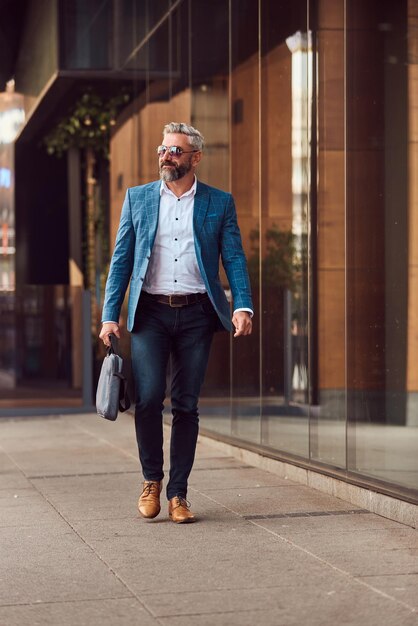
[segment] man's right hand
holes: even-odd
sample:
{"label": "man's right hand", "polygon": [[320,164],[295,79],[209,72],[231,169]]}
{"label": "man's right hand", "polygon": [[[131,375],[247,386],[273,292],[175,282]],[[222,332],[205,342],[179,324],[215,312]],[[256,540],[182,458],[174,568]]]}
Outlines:
{"label": "man's right hand", "polygon": [[111,344],[109,336],[110,334],[114,334],[118,338],[120,339],[120,334],[119,325],[114,322],[107,322],[102,325],[101,333],[100,331],[99,337],[108,348]]}

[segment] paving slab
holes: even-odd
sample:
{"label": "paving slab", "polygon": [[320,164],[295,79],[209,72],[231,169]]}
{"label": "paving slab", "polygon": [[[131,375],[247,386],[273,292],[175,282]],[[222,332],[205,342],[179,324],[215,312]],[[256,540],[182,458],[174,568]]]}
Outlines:
{"label": "paving slab", "polygon": [[382,576],[358,576],[358,580],[362,581],[413,607],[418,613],[418,573],[413,573],[411,574],[390,575]]}
{"label": "paving slab", "polygon": [[45,500],[42,496],[35,491],[26,489],[18,491],[16,490],[10,492],[8,496],[4,496],[0,497],[0,528],[9,527],[21,527],[47,525],[52,525],[60,520],[60,516]]}
{"label": "paving slab", "polygon": [[[211,616],[213,624],[239,623],[238,619],[244,617],[242,612],[251,613],[258,612],[259,619],[253,623],[268,624],[353,624],[356,618],[358,624],[371,625],[381,623],[388,625],[414,623],[410,618],[412,613],[400,605],[395,605],[387,598],[380,596],[370,600],[368,589],[354,582],[345,586],[333,583],[319,590],[313,579],[303,590],[288,586],[254,589],[238,589],[183,593],[181,604],[177,602],[178,594],[165,594],[161,599],[156,596],[145,596],[144,602],[158,617],[183,616],[188,624],[188,616],[196,619],[196,623],[206,623],[204,615]],[[382,611],[386,608],[388,612],[382,619]]]}
{"label": "paving slab", "polygon": [[86,445],[85,441],[81,443],[84,435],[79,435],[80,444],[73,443],[72,447],[62,446],[58,444],[42,448],[44,449],[16,452],[12,454],[15,461],[26,475],[32,477],[39,477],[51,475],[70,475],[75,474],[130,470],[138,467],[136,462],[119,451],[96,445]]}
{"label": "paving slab", "polygon": [[0,451],[0,495],[5,490],[14,489],[12,488],[20,489],[28,487],[28,482],[26,478],[16,465],[4,451]]}
{"label": "paving slab", "polygon": [[246,489],[266,487],[289,486],[290,482],[277,476],[249,466],[241,465],[240,467],[234,468],[235,467],[226,468],[222,466],[219,468],[205,468],[204,473],[198,469],[193,471],[189,483],[190,488],[194,488],[198,490],[209,490],[215,487],[217,492],[223,491],[229,489]]}
{"label": "paving slab", "polygon": [[215,483],[212,488],[206,488],[205,493],[217,502],[241,515],[269,515],[302,512],[329,511],[353,509],[358,508],[332,496],[325,494],[303,485],[297,485],[293,483],[271,487],[248,488],[244,487],[218,490]]}
{"label": "paving slab", "polygon": [[40,526],[0,529],[1,559],[0,592],[0,605],[21,604],[40,602],[50,602],[58,600],[91,599],[114,597],[126,597],[127,589],[108,567],[63,521],[61,524]]}
{"label": "paving slab", "polygon": [[[6,434],[1,440],[1,448],[27,476],[42,476],[46,475],[82,473],[114,471],[121,471],[138,467],[138,461],[136,457],[105,438],[81,429],[75,421],[52,418],[48,419],[36,418],[32,420],[20,420],[8,422],[7,427],[2,429]],[[100,427],[105,429],[109,425],[105,423]]]}
{"label": "paving slab", "polygon": [[76,601],[43,603],[24,605],[0,607],[0,623],[9,626],[67,626],[99,624],[103,626],[114,626],[118,624],[137,624],[141,626],[155,626],[160,623],[148,613],[137,599],[133,597],[126,598]]}
{"label": "paving slab", "polygon": [[33,479],[33,483],[39,491],[60,511],[64,518],[72,522],[83,519],[101,519],[129,517],[136,513],[136,500],[140,491],[140,477],[135,469],[131,472],[102,473],[70,476],[47,477],[38,479]]}
{"label": "paving slab", "polygon": [[355,577],[362,576],[368,576],[405,574],[416,573],[418,570],[418,550],[404,549],[393,549],[382,552],[381,550],[369,550],[355,549],[348,551],[336,552],[331,547],[327,550],[321,551],[320,556],[337,567],[345,570]]}
{"label": "paving slab", "polygon": [[213,614],[199,614],[164,617],[158,618],[162,626],[223,626],[253,626],[257,624],[264,626],[320,626],[337,624],[343,626],[398,626],[417,626],[417,616],[409,613],[400,606],[387,607],[379,601],[373,602],[364,601],[360,606],[352,605],[349,595],[328,598],[321,602],[316,602],[314,608],[309,604],[305,604],[299,593],[298,601],[285,603],[279,608],[271,610],[244,610],[225,612]]}

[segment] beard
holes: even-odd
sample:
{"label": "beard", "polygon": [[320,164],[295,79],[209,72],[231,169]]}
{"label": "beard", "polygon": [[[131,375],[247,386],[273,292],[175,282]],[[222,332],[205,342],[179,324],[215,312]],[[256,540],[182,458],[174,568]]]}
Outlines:
{"label": "beard", "polygon": [[[159,169],[160,179],[166,182],[172,182],[180,179],[184,177],[192,168],[191,162],[191,158],[189,158],[188,162],[183,165],[165,161],[164,163],[160,164]],[[167,168],[168,165],[172,167]]]}

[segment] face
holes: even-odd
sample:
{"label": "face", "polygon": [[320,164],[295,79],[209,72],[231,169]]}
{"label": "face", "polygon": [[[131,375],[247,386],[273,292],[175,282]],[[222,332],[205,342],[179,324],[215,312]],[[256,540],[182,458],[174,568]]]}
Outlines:
{"label": "face", "polygon": [[185,151],[179,156],[171,156],[168,151],[159,157],[159,170],[160,178],[166,182],[172,182],[181,179],[195,167],[200,159],[201,152],[193,152],[194,148],[189,142],[188,137],[183,134],[172,133],[164,135],[163,144],[167,147],[176,146],[181,148]]}

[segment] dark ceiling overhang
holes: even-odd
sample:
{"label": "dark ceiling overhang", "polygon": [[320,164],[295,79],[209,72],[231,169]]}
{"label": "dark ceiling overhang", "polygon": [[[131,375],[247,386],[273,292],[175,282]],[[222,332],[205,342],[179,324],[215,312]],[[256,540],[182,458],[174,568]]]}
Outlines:
{"label": "dark ceiling overhang", "polygon": [[132,80],[132,76],[121,76],[119,71],[117,77],[111,74],[117,74],[110,71],[103,72],[101,76],[88,71],[84,72],[61,72],[51,78],[36,104],[25,121],[24,125],[16,139],[16,143],[20,144],[40,140],[64,117],[68,114],[72,106],[87,90],[92,90],[103,98],[110,98],[123,91],[131,94],[135,91],[143,91],[145,87],[145,81]]}
{"label": "dark ceiling overhang", "polygon": [[6,82],[13,78],[23,25],[23,21],[22,17],[26,10],[27,0],[0,0],[0,91],[4,91]]}
{"label": "dark ceiling overhang", "polygon": [[[121,118],[125,119],[133,105],[134,101],[137,108],[141,106],[140,99],[144,99],[144,106],[147,100],[164,100],[169,98],[169,78],[166,71],[147,73],[140,71],[128,71],[124,72],[107,70],[99,71],[83,70],[77,71],[71,70],[59,72],[51,78],[26,120],[16,140],[18,144],[34,141],[40,141],[61,119],[67,115],[74,104],[86,91],[92,90],[104,99],[113,97],[122,92],[129,93],[131,102],[121,113]],[[171,74],[171,79],[180,80],[180,76]],[[146,90],[147,79],[150,81]]]}

